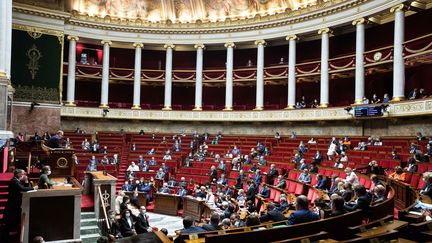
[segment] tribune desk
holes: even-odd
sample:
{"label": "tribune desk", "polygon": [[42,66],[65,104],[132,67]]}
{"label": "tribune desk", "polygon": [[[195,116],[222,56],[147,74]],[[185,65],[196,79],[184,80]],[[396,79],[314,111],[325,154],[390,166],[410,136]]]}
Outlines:
{"label": "tribune desk", "polygon": [[159,213],[164,214],[177,216],[178,212],[179,202],[180,204],[181,197],[177,195],[160,193],[155,193],[154,201],[155,203],[155,207],[154,209],[155,213]]}
{"label": "tribune desk", "polygon": [[[91,191],[94,196],[94,206],[96,217],[99,219],[104,218],[103,211],[102,207],[105,206],[106,210],[115,208],[115,195],[116,185],[117,178],[109,174],[105,174],[101,171],[89,171],[85,173],[87,178],[86,185],[86,191]],[[103,200],[103,204],[102,205],[98,189],[100,187]]]}
{"label": "tribune desk", "polygon": [[[66,185],[54,185],[52,189],[40,189],[35,191],[31,191],[23,193],[22,202],[22,224],[23,228],[21,234],[21,242],[29,242],[36,236],[41,236],[47,241],[63,240],[67,239],[80,240],[80,231],[81,197],[82,188],[79,182],[75,178],[71,178],[70,184]],[[64,183],[64,177],[55,177],[50,180],[56,183]]]}

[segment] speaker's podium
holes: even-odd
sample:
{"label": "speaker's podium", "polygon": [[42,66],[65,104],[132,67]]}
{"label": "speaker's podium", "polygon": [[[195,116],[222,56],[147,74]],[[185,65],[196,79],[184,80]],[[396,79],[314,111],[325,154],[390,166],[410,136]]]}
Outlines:
{"label": "speaker's podium", "polygon": [[[40,189],[22,194],[22,215],[21,220],[22,224],[20,239],[21,242],[31,242],[35,236],[42,236],[45,241],[67,240],[68,239],[79,241],[80,237],[81,198],[82,189],[81,185],[73,176],[74,163],[72,157],[74,150],[68,149],[49,149],[47,152],[49,157],[43,165],[50,165],[52,173],[49,179],[56,184],[50,189]],[[38,181],[38,176],[31,176],[31,182],[36,186]]]}

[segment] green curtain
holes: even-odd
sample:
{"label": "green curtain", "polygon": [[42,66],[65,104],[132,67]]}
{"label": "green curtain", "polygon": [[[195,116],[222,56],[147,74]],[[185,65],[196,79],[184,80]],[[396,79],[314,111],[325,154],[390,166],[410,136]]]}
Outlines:
{"label": "green curtain", "polygon": [[59,87],[61,79],[61,75],[60,71],[63,37],[19,30],[14,29],[12,35],[12,49],[11,78],[12,84],[16,91],[14,99],[20,101],[29,101],[55,103],[59,103],[60,94]]}

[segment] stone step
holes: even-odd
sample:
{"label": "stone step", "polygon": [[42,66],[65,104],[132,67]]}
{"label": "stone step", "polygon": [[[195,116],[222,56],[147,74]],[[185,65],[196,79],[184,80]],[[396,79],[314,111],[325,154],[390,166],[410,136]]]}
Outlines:
{"label": "stone step", "polygon": [[94,225],[90,226],[82,226],[80,229],[81,236],[85,235],[94,234],[99,234],[100,232],[100,231],[97,225]]}
{"label": "stone step", "polygon": [[88,219],[92,218],[95,219],[96,217],[95,213],[93,212],[82,212],[81,215],[81,219]]}
{"label": "stone step", "polygon": [[82,243],[92,243],[97,242],[97,240],[100,236],[100,234],[88,234],[86,235],[81,235],[81,237]]}
{"label": "stone step", "polygon": [[84,226],[97,226],[97,220],[94,218],[89,218],[87,219],[81,219],[81,227]]}

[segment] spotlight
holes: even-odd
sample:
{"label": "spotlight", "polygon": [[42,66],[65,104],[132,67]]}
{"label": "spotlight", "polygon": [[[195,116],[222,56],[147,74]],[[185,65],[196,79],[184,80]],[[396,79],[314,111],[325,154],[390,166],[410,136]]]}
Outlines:
{"label": "spotlight", "polygon": [[35,106],[40,106],[40,104],[33,101],[30,105],[30,111],[32,111],[33,110]]}
{"label": "spotlight", "polygon": [[109,111],[109,109],[105,108],[102,110],[102,113],[103,117],[107,116],[107,114]]}

